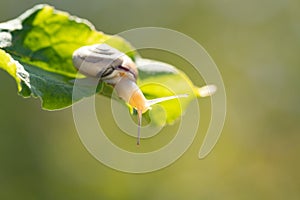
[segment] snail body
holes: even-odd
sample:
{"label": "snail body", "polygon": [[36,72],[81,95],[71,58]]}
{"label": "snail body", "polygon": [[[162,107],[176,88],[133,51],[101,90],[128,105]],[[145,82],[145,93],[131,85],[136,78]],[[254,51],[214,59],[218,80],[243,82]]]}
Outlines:
{"label": "snail body", "polygon": [[79,47],[73,54],[73,63],[76,68],[83,74],[92,77],[98,78],[103,81],[113,86],[118,96],[135,109],[137,110],[138,116],[138,132],[137,143],[139,146],[140,140],[140,131],[142,116],[142,114],[151,108],[151,105],[164,101],[182,97],[186,97],[188,95],[178,95],[165,97],[149,100],[147,100],[140,89],[137,85],[136,82],[138,75],[138,71],[136,66],[134,62],[125,54],[110,46],[106,44],[95,44],[95,45]]}

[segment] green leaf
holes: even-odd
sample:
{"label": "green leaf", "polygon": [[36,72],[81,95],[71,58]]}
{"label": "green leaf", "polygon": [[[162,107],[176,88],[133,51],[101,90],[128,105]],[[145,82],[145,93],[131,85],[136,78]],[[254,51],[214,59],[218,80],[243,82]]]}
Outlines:
{"label": "green leaf", "polygon": [[[111,36],[95,30],[92,24],[85,20],[74,16],[70,16],[68,13],[55,10],[53,7],[46,5],[38,5],[27,11],[19,17],[13,20],[0,24],[0,48],[4,49],[0,51],[0,67],[6,71],[16,80],[19,92],[22,96],[27,97],[31,95],[36,97],[40,97],[42,101],[42,107],[49,110],[60,109],[72,105],[72,98],[73,80],[77,74],[77,70],[73,67],[72,60],[72,54],[74,50],[82,46],[87,45],[106,42],[110,45],[124,52],[129,52],[129,56],[134,59],[135,53],[130,45],[123,39],[117,36]],[[23,69],[23,75],[27,74],[27,81],[16,71]],[[84,94],[82,97],[93,94]],[[99,88],[103,87],[101,82]]]}
{"label": "green leaf", "polygon": [[[92,24],[86,20],[74,16],[70,16],[68,13],[56,10],[52,7],[47,5],[38,5],[27,11],[19,17],[13,20],[0,24],[0,67],[16,80],[19,94],[25,97],[31,96],[40,98],[42,102],[42,108],[50,110],[61,109],[72,105],[72,94],[74,81],[77,76],[77,72],[72,63],[72,57],[73,51],[82,46],[98,43],[106,43],[126,53],[136,62],[139,72],[138,84],[147,98],[149,99],[179,94],[189,94],[189,98],[184,98],[167,101],[153,106],[152,110],[148,113],[151,117],[154,123],[162,126],[166,123],[170,124],[180,117],[190,102],[197,94],[195,87],[184,73],[169,65],[164,63],[139,58],[130,44],[123,39],[117,36],[111,36],[95,30]],[[84,97],[90,96],[96,93],[111,97],[112,87],[100,81],[95,92],[88,84],[81,86],[79,95],[77,95],[75,101],[78,101]],[[84,78],[83,75],[78,78]],[[166,113],[166,121],[164,116]]]}

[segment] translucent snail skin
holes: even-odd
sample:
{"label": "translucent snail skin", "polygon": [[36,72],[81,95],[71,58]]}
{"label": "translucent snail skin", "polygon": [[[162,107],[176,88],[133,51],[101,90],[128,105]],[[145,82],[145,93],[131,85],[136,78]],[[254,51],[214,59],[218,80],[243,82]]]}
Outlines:
{"label": "translucent snail skin", "polygon": [[[79,47],[73,54],[73,63],[76,68],[83,74],[91,77],[100,78],[100,80],[105,82],[113,86],[118,96],[131,106],[137,111],[138,115],[138,128],[137,145],[141,144],[140,143],[140,130],[142,118],[142,114],[152,107],[150,106],[160,102],[183,97],[187,97],[186,93],[182,95],[177,95],[165,97],[149,100],[147,100],[140,89],[137,85],[136,82],[138,75],[138,71],[136,66],[134,62],[125,54],[110,46],[106,44],[95,44],[95,45]],[[207,93],[207,89],[216,89],[214,88],[206,88],[205,91],[203,89],[203,94]],[[204,86],[207,87],[213,87],[211,86]]]}

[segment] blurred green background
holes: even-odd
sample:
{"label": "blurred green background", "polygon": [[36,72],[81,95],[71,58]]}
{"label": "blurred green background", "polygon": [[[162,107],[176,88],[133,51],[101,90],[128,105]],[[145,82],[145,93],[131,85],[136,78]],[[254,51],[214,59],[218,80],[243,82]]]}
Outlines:
{"label": "blurred green background", "polygon": [[[194,0],[134,1],[95,0],[75,1],[46,1],[59,9],[90,20],[98,30],[113,34],[133,28],[147,26],[158,26],[174,29],[190,36],[202,44],[216,62],[223,77],[227,94],[227,118],[221,138],[211,154],[203,160],[198,160],[197,155],[202,142],[206,126],[202,127],[194,142],[187,152],[176,162],[168,167],[152,173],[136,175],[119,172],[106,167],[92,157],[81,143],[74,126],[71,109],[53,112],[41,110],[39,99],[24,99],[16,94],[16,85],[13,79],[3,71],[0,72],[1,111],[0,116],[0,199],[155,199],[300,199],[300,162],[299,158],[300,146],[299,126],[300,112],[300,81],[298,77],[300,72],[300,2],[296,0],[256,0],[248,1],[232,0],[224,1],[210,0],[198,1]],[[41,2],[26,0],[1,0],[0,5],[0,21],[4,21],[17,17],[27,9]],[[202,99],[198,101],[202,109],[202,120],[207,121],[209,117],[209,99]],[[167,61],[173,57],[158,52],[148,52],[151,57]],[[100,97],[99,101],[105,104],[109,100]]]}

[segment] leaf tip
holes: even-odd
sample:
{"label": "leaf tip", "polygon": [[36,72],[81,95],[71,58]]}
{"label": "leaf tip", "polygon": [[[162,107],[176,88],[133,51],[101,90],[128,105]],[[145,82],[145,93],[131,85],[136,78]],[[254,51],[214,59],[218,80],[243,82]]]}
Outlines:
{"label": "leaf tip", "polygon": [[214,85],[207,85],[200,88],[197,88],[197,92],[198,96],[202,97],[206,97],[211,96],[217,91],[217,87]]}

